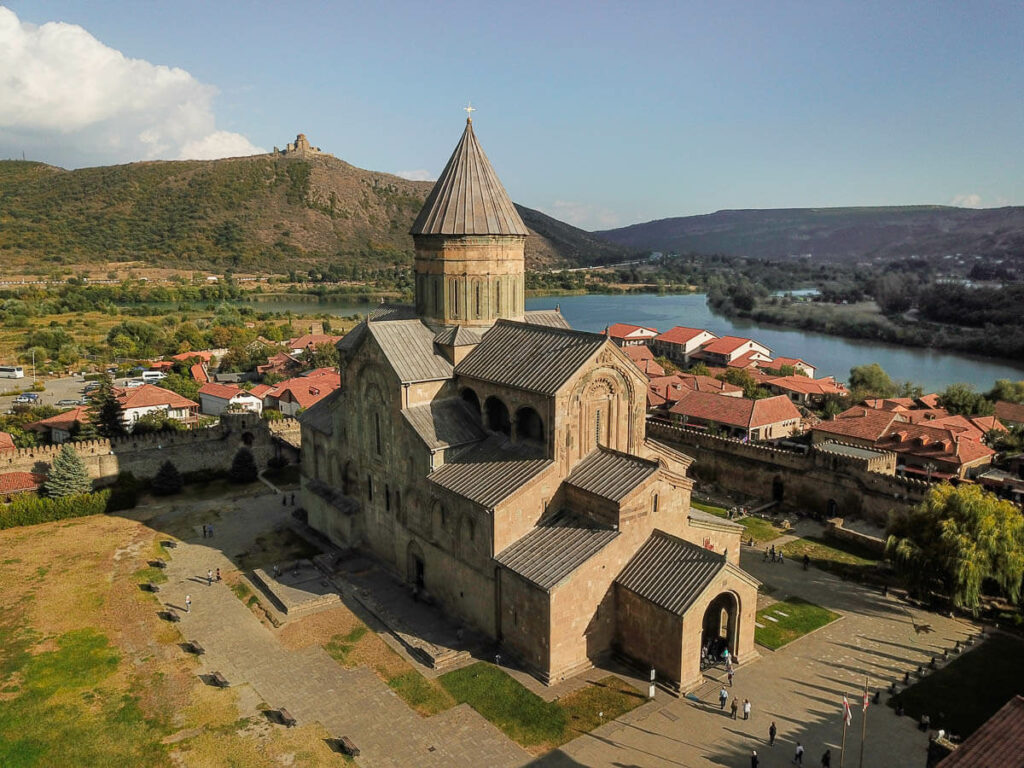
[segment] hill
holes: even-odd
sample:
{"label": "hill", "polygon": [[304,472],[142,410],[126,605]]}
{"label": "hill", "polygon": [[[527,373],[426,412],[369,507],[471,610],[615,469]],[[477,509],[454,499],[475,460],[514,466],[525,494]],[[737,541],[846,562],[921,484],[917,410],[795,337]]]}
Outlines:
{"label": "hill", "polygon": [[685,253],[718,253],[759,258],[781,258],[804,255],[827,261],[885,260],[913,255],[932,257],[958,253],[998,257],[1015,256],[1024,259],[1024,207],[973,209],[939,206],[912,206],[904,207],[872,207],[747,210],[725,210],[706,215],[671,218],[593,233],[628,248]]}
{"label": "hill", "polygon": [[[341,263],[353,269],[386,267],[411,263],[413,246],[408,230],[433,184],[361,169],[328,155],[301,158],[269,154],[211,161],[165,161],[92,168],[69,171],[33,161],[0,161],[0,251],[6,269],[120,261],[142,261],[152,266],[221,271],[229,267],[246,272],[279,272]],[[517,206],[531,231],[526,247],[528,267],[558,266],[621,260],[630,251],[530,209]]]}

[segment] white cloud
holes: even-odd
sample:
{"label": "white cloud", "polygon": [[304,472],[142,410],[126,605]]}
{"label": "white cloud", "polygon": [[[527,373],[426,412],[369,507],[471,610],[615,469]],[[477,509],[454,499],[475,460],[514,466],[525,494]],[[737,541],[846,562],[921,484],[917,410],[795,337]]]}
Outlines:
{"label": "white cloud", "polygon": [[982,200],[980,195],[975,193],[955,195],[950,204],[954,206],[972,208],[978,208],[982,207]]}
{"label": "white cloud", "polygon": [[131,59],[99,41],[80,26],[55,21],[38,26],[20,21],[13,11],[0,6],[0,114],[0,156],[19,155],[22,150],[31,151],[36,159],[57,159],[70,165],[163,158],[198,157],[207,158],[266,152],[240,134],[217,130],[212,106],[217,88],[203,83],[181,68],[156,65],[140,59]]}
{"label": "white cloud", "polygon": [[407,170],[395,172],[395,175],[408,180],[419,181],[436,181],[436,175],[425,169],[419,169],[417,170]]}
{"label": "white cloud", "polygon": [[555,218],[586,230],[598,230],[616,228],[621,222],[620,215],[609,209],[591,204],[573,201],[556,200],[548,207],[540,210]]}

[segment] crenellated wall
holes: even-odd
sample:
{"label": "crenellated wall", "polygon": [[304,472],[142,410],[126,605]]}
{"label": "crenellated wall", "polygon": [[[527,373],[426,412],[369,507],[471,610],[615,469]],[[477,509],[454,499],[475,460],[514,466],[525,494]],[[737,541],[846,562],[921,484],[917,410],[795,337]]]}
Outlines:
{"label": "crenellated wall", "polygon": [[861,516],[883,525],[887,524],[892,513],[910,508],[922,500],[931,484],[924,481],[870,471],[864,460],[832,453],[822,455],[812,447],[805,453],[797,450],[746,443],[733,439],[712,436],[702,431],[648,420],[648,435],[677,446],[696,459],[690,470],[696,478],[717,484],[724,489],[766,500],[777,499],[782,507],[822,516]]}
{"label": "crenellated wall", "polygon": [[[140,479],[153,477],[164,460],[171,460],[181,473],[229,468],[235,454],[244,444],[253,451],[258,465],[263,468],[272,457],[280,455],[291,461],[297,460],[297,452],[281,439],[297,433],[298,425],[292,418],[271,424],[252,413],[226,414],[221,416],[220,423],[212,428],[162,432],[114,439],[91,440],[72,444],[77,453],[81,456],[91,477],[101,485],[114,480],[120,472],[129,471]],[[25,471],[46,474],[53,459],[64,446],[56,445],[12,450],[0,453],[0,472]]]}

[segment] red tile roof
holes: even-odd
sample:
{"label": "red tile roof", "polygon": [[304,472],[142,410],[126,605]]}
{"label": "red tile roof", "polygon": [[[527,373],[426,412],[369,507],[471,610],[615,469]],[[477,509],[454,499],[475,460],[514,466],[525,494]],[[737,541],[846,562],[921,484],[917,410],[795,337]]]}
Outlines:
{"label": "red tile roof", "polygon": [[815,368],[811,364],[799,358],[778,357],[773,360],[770,366],[774,369],[777,370],[784,366],[789,366],[795,369],[799,367]]}
{"label": "red tile roof", "polygon": [[210,381],[203,363],[195,363],[190,368],[190,372],[193,379],[198,382],[205,383]]}
{"label": "red tile roof", "polygon": [[694,391],[684,395],[670,410],[674,413],[706,421],[747,429],[757,428],[785,421],[800,421],[800,413],[787,397],[779,396],[757,400]]}
{"label": "red tile roof", "polygon": [[206,395],[226,400],[229,400],[235,396],[245,391],[239,387],[234,385],[230,385],[212,382],[208,382],[202,386],[199,390],[200,395]]}
{"label": "red tile roof", "polygon": [[149,369],[159,371],[165,372],[169,370],[173,367],[174,363],[171,361],[160,361],[151,363]]}
{"label": "red tile roof", "polygon": [[847,395],[847,390],[830,377],[819,379],[812,379],[804,376],[794,375],[770,379],[767,384],[786,391],[814,395]]}
{"label": "red tile roof", "polygon": [[[656,335],[658,332],[656,328],[651,328],[642,326],[620,323],[616,323],[607,327],[606,331],[608,335],[614,338],[625,338],[638,331],[644,331]],[[641,337],[646,334],[640,334]]]}
{"label": "red tile roof", "polygon": [[278,384],[267,396],[275,399],[295,402],[302,408],[308,408],[340,387],[340,373],[335,370],[330,373],[311,377],[296,377]]}
{"label": "red tile roof", "polygon": [[8,433],[4,432],[0,432],[0,451],[13,449],[16,447],[12,436]]}
{"label": "red tile roof", "polygon": [[47,475],[20,471],[6,473],[0,474],[0,494],[9,494],[35,491],[42,487],[46,480]]}
{"label": "red tile roof", "polygon": [[124,409],[130,409],[166,405],[174,409],[187,408],[198,408],[198,404],[172,391],[153,385],[147,385],[134,388],[115,389],[115,396]]}
{"label": "red tile roof", "polygon": [[744,368],[756,366],[764,356],[762,353],[756,350],[751,350],[728,362],[726,366],[733,368]]}
{"label": "red tile roof", "polygon": [[930,408],[938,408],[940,396],[936,392],[919,397],[916,401],[925,407]]}
{"label": "red tile roof", "polygon": [[997,401],[995,405],[995,415],[1001,422],[1024,423],[1024,404],[1018,404],[1005,401]]}
{"label": "red tile roof", "polygon": [[341,340],[342,336],[338,336],[323,334],[305,334],[288,341],[287,345],[289,349],[304,349],[321,344],[335,344]]}
{"label": "red tile roof", "polygon": [[199,351],[191,351],[173,355],[171,359],[183,362],[193,358],[198,358],[207,363],[215,356],[212,350],[201,350]]}
{"label": "red tile roof", "polygon": [[1020,765],[1021,757],[1024,753],[1024,696],[1016,695],[1011,699],[949,755],[937,764],[936,768],[991,768]]}
{"label": "red tile roof", "polygon": [[273,385],[263,384],[257,384],[249,392],[257,397],[263,398],[268,393],[273,391],[275,387]]}
{"label": "red tile roof", "polygon": [[89,407],[85,406],[80,406],[67,411],[62,412],[50,417],[32,423],[26,426],[38,431],[38,428],[51,429],[57,429],[69,432],[75,423],[89,423],[90,419]]}
{"label": "red tile roof", "polygon": [[881,411],[862,406],[856,406],[841,413],[832,420],[824,421],[814,426],[814,431],[840,436],[875,441],[882,437],[893,422],[905,423],[902,415],[887,411]]}
{"label": "red tile roof", "polygon": [[703,346],[700,351],[724,355],[728,355],[743,345],[750,342],[750,339],[729,336],[725,336],[716,339]]}
{"label": "red tile roof", "polygon": [[700,329],[689,328],[678,326],[656,336],[656,340],[670,343],[681,344],[685,344],[704,333],[708,333],[713,336],[710,332]]}

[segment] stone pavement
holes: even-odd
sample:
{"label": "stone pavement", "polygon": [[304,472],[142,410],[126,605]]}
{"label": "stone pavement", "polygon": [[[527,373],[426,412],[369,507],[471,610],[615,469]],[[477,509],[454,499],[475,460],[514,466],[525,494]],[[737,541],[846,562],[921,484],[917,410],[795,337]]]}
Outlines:
{"label": "stone pavement", "polygon": [[[207,569],[233,569],[235,564],[217,547],[232,548],[241,545],[237,533],[265,530],[269,521],[283,516],[277,495],[247,499],[244,507],[230,516],[220,515],[213,540],[202,539],[198,527],[195,536],[174,548],[167,570],[168,581],[159,596],[181,614],[180,629],[186,641],[196,640],[204,647],[201,674],[220,671],[233,686],[248,684],[271,709],[284,707],[301,723],[319,720],[333,737],[347,736],[363,751],[357,763],[373,767],[445,766],[516,766],[526,763],[530,756],[465,704],[430,718],[418,716],[369,669],[344,669],[319,646],[294,651],[282,648],[273,634],[223,583],[206,584]],[[186,593],[192,597],[191,614],[184,613]]]}
{"label": "stone pavement", "polygon": [[[832,750],[832,766],[838,766],[842,728],[841,709],[843,692],[850,696],[854,722],[847,732],[846,766],[858,765],[861,723],[860,697],[866,677],[870,691],[881,688],[976,631],[977,627],[912,608],[899,599],[841,580],[815,568],[805,572],[798,563],[763,563],[763,546],[742,549],[741,566],[760,580],[776,588],[773,597],[799,596],[843,614],[842,618],[774,652],[760,648],[761,659],[738,669],[729,695],[752,701],[751,720],[735,720],[718,708],[716,694],[724,675],[717,671],[695,694],[699,701],[664,696],[534,762],[539,766],[590,766],[662,768],[666,766],[749,766],[751,749],[757,749],[761,768],[790,764],[798,740],[806,747],[805,764],[817,766],[826,747]],[[884,692],[881,705],[869,705],[864,765],[873,768],[924,768],[928,738],[909,717],[897,718],[885,702]],[[779,733],[774,747],[767,746],[768,727],[774,719]]]}

